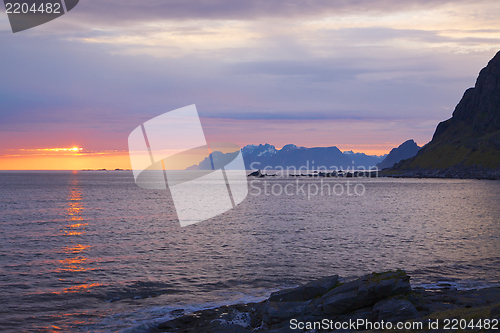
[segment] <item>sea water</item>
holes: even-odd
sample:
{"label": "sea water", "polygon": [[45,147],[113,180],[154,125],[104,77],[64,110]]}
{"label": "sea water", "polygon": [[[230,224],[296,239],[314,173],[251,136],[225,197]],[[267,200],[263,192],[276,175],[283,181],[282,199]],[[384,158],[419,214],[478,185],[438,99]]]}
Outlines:
{"label": "sea water", "polygon": [[412,278],[412,285],[432,288],[442,282],[461,288],[478,288],[500,284],[500,182],[484,180],[434,179],[275,177],[249,180],[249,196],[236,208],[209,220],[181,228],[168,190],[146,190],[135,186],[131,171],[80,171],[76,172],[0,172],[0,332],[112,332],[132,329],[136,331],[145,330],[154,323],[197,310],[227,304],[264,300],[273,291],[307,282],[316,278],[337,274],[347,279],[376,271],[404,268]]}

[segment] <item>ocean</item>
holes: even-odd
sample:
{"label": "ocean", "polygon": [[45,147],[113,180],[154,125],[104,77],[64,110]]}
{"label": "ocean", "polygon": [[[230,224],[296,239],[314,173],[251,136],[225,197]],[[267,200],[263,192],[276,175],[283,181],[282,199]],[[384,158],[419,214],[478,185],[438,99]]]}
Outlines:
{"label": "ocean", "polygon": [[249,180],[249,196],[232,210],[204,222],[181,228],[168,191],[142,189],[136,186],[131,171],[113,171],[41,172],[0,172],[0,332],[145,332],[151,324],[200,309],[221,305],[264,300],[273,291],[298,285],[320,277],[338,274],[347,280],[364,274],[392,269],[406,269],[414,286],[433,288],[444,282],[461,289],[500,286],[500,181],[444,179],[348,178],[318,178],[272,177]]}

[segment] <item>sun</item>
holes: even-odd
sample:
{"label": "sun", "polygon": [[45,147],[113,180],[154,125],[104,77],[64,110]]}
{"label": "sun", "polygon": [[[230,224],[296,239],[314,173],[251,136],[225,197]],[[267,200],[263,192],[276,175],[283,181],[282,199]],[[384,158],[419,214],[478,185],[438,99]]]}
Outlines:
{"label": "sun", "polygon": [[[35,151],[54,152],[58,152],[75,153],[79,153],[83,151],[83,149],[84,148],[72,146],[74,147],[62,148],[46,148],[36,149]],[[23,150],[26,151],[30,151],[28,150]]]}

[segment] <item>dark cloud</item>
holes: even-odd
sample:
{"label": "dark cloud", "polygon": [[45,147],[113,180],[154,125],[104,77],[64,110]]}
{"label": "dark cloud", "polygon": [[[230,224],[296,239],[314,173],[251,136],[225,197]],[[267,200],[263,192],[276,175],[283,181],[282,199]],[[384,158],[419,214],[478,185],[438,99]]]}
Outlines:
{"label": "dark cloud", "polygon": [[[170,110],[195,103],[203,117],[240,119],[446,119],[452,110],[441,110],[443,106],[452,107],[457,103],[463,91],[474,83],[475,77],[490,55],[456,55],[407,52],[387,49],[381,54],[365,51],[351,57],[328,58],[311,55],[285,61],[239,61],[234,57],[229,60],[191,55],[173,58],[157,58],[146,55],[131,56],[110,54],[110,46],[98,44],[89,44],[46,38],[36,39],[27,35],[17,36],[14,43],[11,35],[0,37],[0,43],[10,46],[0,49],[0,71],[4,77],[0,84],[0,125],[2,130],[9,130],[15,127],[29,129],[29,124],[66,128],[100,128],[104,130],[127,132],[145,120]],[[459,66],[468,63],[471,68],[470,73]],[[451,69],[446,67],[449,63],[453,64]],[[457,75],[454,68],[460,68]]]}
{"label": "dark cloud", "polygon": [[[471,1],[392,0],[254,1],[178,1],[86,0],[61,19],[22,34],[0,31],[0,69],[3,79],[0,83],[0,129],[27,128],[27,124],[78,128],[91,127],[126,132],[145,120],[172,109],[195,103],[205,118],[248,119],[446,119],[466,88],[472,86],[479,70],[497,50],[459,54],[440,49],[441,45],[473,46],[469,50],[480,44],[499,45],[500,39],[474,37],[474,33],[496,33],[495,29],[469,30],[469,37],[457,38],[445,36],[442,31],[395,29],[384,27],[327,29],[303,28],[300,18],[331,16],[337,14],[386,13],[418,9],[430,9],[446,4],[462,5]],[[268,17],[293,19],[242,25],[235,24],[235,35],[248,33],[258,37],[243,37],[239,46],[224,43],[213,46],[190,43],[189,38],[179,38],[170,46],[171,39],[155,36],[157,32],[178,36],[210,37],[217,30],[217,41],[225,39],[226,28],[221,20],[257,20]],[[134,23],[142,23],[159,20],[172,24],[134,27]],[[398,46],[400,41],[410,42],[411,48]],[[152,57],[152,51],[161,51],[164,56]],[[198,19],[201,23],[177,22]],[[64,30],[73,23],[76,29]],[[425,44],[435,44],[427,50]]]}

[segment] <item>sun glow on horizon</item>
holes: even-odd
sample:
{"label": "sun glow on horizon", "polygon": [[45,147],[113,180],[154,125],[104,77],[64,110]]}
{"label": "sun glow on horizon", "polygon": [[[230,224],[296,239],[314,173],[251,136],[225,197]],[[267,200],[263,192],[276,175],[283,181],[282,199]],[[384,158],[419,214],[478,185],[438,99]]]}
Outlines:
{"label": "sun glow on horizon", "polygon": [[70,148],[52,148],[34,149],[37,151],[43,151],[60,152],[58,151],[65,152],[82,152],[83,150],[83,148],[79,147],[74,147]]}
{"label": "sun glow on horizon", "polygon": [[111,170],[118,169],[131,169],[128,151],[122,150],[89,150],[76,146],[49,148],[32,148],[10,149],[0,150],[0,170],[70,170],[99,169],[107,169]]}

